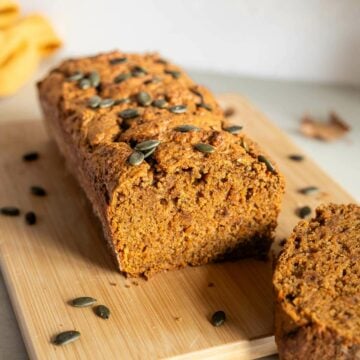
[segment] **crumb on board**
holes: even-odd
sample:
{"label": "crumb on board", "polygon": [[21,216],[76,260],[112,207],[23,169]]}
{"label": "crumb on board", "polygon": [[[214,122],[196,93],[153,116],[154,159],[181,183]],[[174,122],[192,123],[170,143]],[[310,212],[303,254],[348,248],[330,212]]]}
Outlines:
{"label": "crumb on board", "polygon": [[233,116],[235,113],[235,109],[232,107],[226,107],[224,110],[224,117],[227,117],[225,118]]}
{"label": "crumb on board", "polygon": [[209,282],[208,285],[209,288],[214,287],[215,287],[215,286],[214,282]]}
{"label": "crumb on board", "polygon": [[285,238],[279,241],[279,244],[282,248],[286,243],[287,239]]}
{"label": "crumb on board", "polygon": [[320,192],[316,198],[318,200],[322,200],[327,199],[330,195],[330,194],[324,191],[323,191],[321,192]]}

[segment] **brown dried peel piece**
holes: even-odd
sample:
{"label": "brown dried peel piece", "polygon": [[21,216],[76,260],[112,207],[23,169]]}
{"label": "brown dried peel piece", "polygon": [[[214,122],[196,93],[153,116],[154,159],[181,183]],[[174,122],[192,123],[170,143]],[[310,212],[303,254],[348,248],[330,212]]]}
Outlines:
{"label": "brown dried peel piece", "polygon": [[325,141],[333,141],[342,137],[348,132],[350,131],[350,127],[336,112],[330,112],[329,116],[327,121],[323,121],[317,120],[310,116],[306,115],[302,118],[299,131],[305,136]]}

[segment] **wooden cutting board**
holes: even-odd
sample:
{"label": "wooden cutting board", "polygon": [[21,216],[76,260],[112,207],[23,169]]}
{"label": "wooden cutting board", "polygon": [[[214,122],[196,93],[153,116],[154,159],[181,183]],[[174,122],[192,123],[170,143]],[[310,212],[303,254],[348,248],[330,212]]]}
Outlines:
{"label": "wooden cutting board", "polygon": [[[149,281],[127,279],[120,275],[107,251],[100,227],[79,187],[65,169],[63,160],[46,134],[40,121],[18,124],[5,124],[0,126],[0,170],[0,205],[16,205],[23,211],[34,210],[38,216],[38,223],[31,227],[25,224],[23,217],[15,218],[0,216],[0,264],[30,357],[36,359],[151,359],[165,358],[186,359],[249,359],[276,353],[273,332],[273,319],[271,273],[271,263],[252,260],[216,264],[160,274]],[[277,240],[286,237],[298,220],[294,211],[298,206],[309,205],[313,208],[321,202],[353,202],[352,198],[314,164],[309,158],[299,163],[288,159],[288,154],[301,153],[282,132],[240,96],[230,94],[219,97],[222,105],[235,109],[231,121],[243,125],[248,133],[276,160],[287,180],[287,190],[277,232]],[[67,303],[70,299],[85,295],[95,297],[99,304],[105,304],[113,311],[108,321],[95,316],[91,308],[74,308]],[[52,345],[50,339],[60,331],[78,329],[82,334],[80,340],[62,347]],[[227,322],[217,329],[210,324],[209,319],[213,312],[221,309],[227,313]],[[318,196],[307,196],[297,193],[298,188],[315,184],[322,190]],[[40,151],[41,159],[32,163],[21,162],[21,155],[30,150]],[[46,198],[33,197],[29,192],[30,185],[41,185],[49,192]]]}

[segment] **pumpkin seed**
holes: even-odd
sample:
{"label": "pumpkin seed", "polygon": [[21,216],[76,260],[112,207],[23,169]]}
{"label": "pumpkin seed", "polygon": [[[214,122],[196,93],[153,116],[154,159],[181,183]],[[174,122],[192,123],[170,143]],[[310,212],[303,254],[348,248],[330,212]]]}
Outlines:
{"label": "pumpkin seed", "polygon": [[114,99],[109,98],[101,100],[100,104],[99,105],[100,108],[108,108],[112,106],[113,106],[115,101],[113,100]]}
{"label": "pumpkin seed", "polygon": [[110,315],[110,311],[109,308],[104,305],[98,305],[94,310],[96,315],[104,319],[109,319]]}
{"label": "pumpkin seed", "polygon": [[113,83],[120,83],[130,78],[131,78],[132,75],[129,73],[122,73],[124,74],[120,74],[115,77],[113,81],[115,82]]}
{"label": "pumpkin seed", "polygon": [[54,343],[57,345],[65,345],[74,341],[80,338],[80,332],[73,330],[69,331],[66,331],[59,334],[55,337]]}
{"label": "pumpkin seed", "polygon": [[130,99],[128,98],[122,98],[120,99],[115,99],[114,104],[115,105],[130,103]]}
{"label": "pumpkin seed", "polygon": [[109,60],[110,65],[113,65],[122,64],[126,62],[127,62],[127,58],[125,57],[117,57],[119,58],[114,58]]}
{"label": "pumpkin seed", "polygon": [[85,78],[82,78],[79,82],[79,87],[82,89],[87,89],[91,87],[91,83],[89,79]]}
{"label": "pumpkin seed", "polygon": [[131,119],[136,117],[139,116],[139,113],[137,109],[126,109],[122,111],[117,114],[123,119]]}
{"label": "pumpkin seed", "polygon": [[208,104],[202,102],[198,104],[197,103],[197,107],[203,108],[209,111],[212,111],[212,107]]}
{"label": "pumpkin seed", "polygon": [[37,217],[36,219],[36,214],[34,212],[30,211],[25,214],[25,220],[28,225],[33,225],[36,223]]}
{"label": "pumpkin seed", "polygon": [[203,95],[195,88],[190,88],[189,90],[194,94],[199,97],[201,98],[201,102],[203,102]]}
{"label": "pumpkin seed", "polygon": [[100,104],[102,100],[99,96],[95,95],[96,96],[92,96],[88,101],[88,105],[89,107],[94,109],[98,107],[99,107]]}
{"label": "pumpkin seed", "polygon": [[168,62],[164,59],[160,58],[154,61],[157,63],[166,65]]}
{"label": "pumpkin seed", "polygon": [[69,81],[73,81],[73,82],[81,80],[84,76],[84,75],[81,71],[77,71],[75,72],[66,79]]}
{"label": "pumpkin seed", "polygon": [[297,215],[302,219],[306,218],[307,217],[311,214],[311,208],[308,206],[304,206],[297,209]]}
{"label": "pumpkin seed", "polygon": [[7,216],[18,216],[20,214],[20,210],[18,208],[11,206],[5,206],[0,209],[1,214]]}
{"label": "pumpkin seed", "polygon": [[314,186],[310,186],[303,188],[299,190],[299,193],[306,195],[311,195],[315,194],[319,192],[319,188]]}
{"label": "pumpkin seed", "polygon": [[83,296],[85,297],[80,297],[76,298],[71,301],[71,305],[75,307],[87,307],[92,305],[96,303],[97,300],[91,297]]}
{"label": "pumpkin seed", "polygon": [[98,72],[96,71],[92,71],[89,75],[89,77],[88,77],[92,87],[95,87],[99,86],[100,82],[100,76]]}
{"label": "pumpkin seed", "polygon": [[174,130],[185,133],[187,132],[194,131],[196,132],[200,130],[201,129],[193,125],[184,124],[186,125],[181,125],[174,128]]}
{"label": "pumpkin seed", "polygon": [[198,151],[209,154],[214,152],[215,150],[215,148],[209,144],[201,143],[199,143],[194,146]]}
{"label": "pumpkin seed", "polygon": [[33,195],[38,196],[46,196],[47,194],[46,190],[39,186],[31,186],[30,190]]}
{"label": "pumpkin seed", "polygon": [[304,156],[299,154],[291,154],[290,156],[289,154],[289,159],[291,159],[291,160],[299,162],[304,160]]}
{"label": "pumpkin seed", "polygon": [[146,151],[157,147],[160,143],[160,141],[158,140],[147,140],[140,143],[139,143],[135,146],[135,150],[140,151]]}
{"label": "pumpkin seed", "polygon": [[155,152],[156,148],[156,147],[153,148],[145,152],[144,153],[144,159],[148,158],[150,156]]}
{"label": "pumpkin seed", "polygon": [[129,157],[128,160],[129,164],[135,166],[139,165],[143,162],[144,158],[144,154],[143,153],[138,151],[134,151]]}
{"label": "pumpkin seed", "polygon": [[161,109],[166,108],[167,104],[167,101],[164,99],[156,99],[158,100],[154,100],[152,104],[154,106]]}
{"label": "pumpkin seed", "polygon": [[174,105],[176,106],[171,106],[169,109],[170,112],[177,114],[181,114],[186,112],[187,110],[187,106],[185,105]]}
{"label": "pumpkin seed", "polygon": [[167,74],[171,75],[174,79],[178,79],[181,75],[181,72],[180,71],[172,70],[167,70],[167,68],[164,72]]}
{"label": "pumpkin seed", "polygon": [[147,75],[148,73],[146,69],[140,66],[135,66],[132,70],[132,76],[137,77],[141,77]]}
{"label": "pumpkin seed", "polygon": [[265,156],[261,155],[259,155],[258,158],[259,161],[264,163],[266,166],[268,171],[272,172],[273,173],[277,172],[275,170],[275,169],[271,163]]}
{"label": "pumpkin seed", "polygon": [[236,134],[240,133],[240,132],[243,128],[242,126],[234,125],[226,127],[225,126],[224,130],[232,134]]}
{"label": "pumpkin seed", "polygon": [[216,327],[223,325],[226,319],[226,315],[224,311],[216,311],[212,316],[211,321],[212,325]]}
{"label": "pumpkin seed", "polygon": [[243,147],[246,152],[250,151],[249,150],[248,144],[247,143],[243,137],[241,141],[241,146]]}
{"label": "pumpkin seed", "polygon": [[31,152],[24,154],[22,158],[24,159],[22,160],[28,162],[30,161],[34,161],[38,159],[39,157],[39,153],[35,152]]}
{"label": "pumpkin seed", "polygon": [[138,93],[137,98],[138,103],[143,106],[149,106],[151,104],[152,100],[151,96],[146,92],[143,91]]}
{"label": "pumpkin seed", "polygon": [[160,77],[156,76],[154,76],[154,77],[145,81],[144,80],[144,84],[154,84],[158,83],[162,81]]}

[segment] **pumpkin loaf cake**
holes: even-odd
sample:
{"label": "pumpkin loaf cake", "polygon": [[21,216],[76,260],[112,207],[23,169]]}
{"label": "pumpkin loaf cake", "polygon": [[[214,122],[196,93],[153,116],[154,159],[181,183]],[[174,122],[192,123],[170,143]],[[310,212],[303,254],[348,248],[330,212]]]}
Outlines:
{"label": "pumpkin loaf cake", "polygon": [[360,207],[356,205],[339,205],[332,204],[319,207],[316,212],[316,217],[308,221],[301,221],[295,228],[292,234],[286,243],[276,265],[274,276],[274,286],[276,299],[275,326],[275,336],[278,347],[280,358],[287,360],[317,359],[321,360],[340,359],[360,359]]}
{"label": "pumpkin loaf cake", "polygon": [[224,121],[223,112],[209,91],[193,82],[181,69],[154,54],[137,55],[113,52],[92,57],[66,60],[38,84],[40,100],[47,126],[69,166],[83,188],[102,224],[105,236],[122,272],[130,276],[149,276],[157,272],[231,258],[261,256],[267,253],[272,240],[284,188],[284,181],[278,170],[258,146],[241,132],[239,127],[229,126]]}

